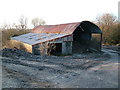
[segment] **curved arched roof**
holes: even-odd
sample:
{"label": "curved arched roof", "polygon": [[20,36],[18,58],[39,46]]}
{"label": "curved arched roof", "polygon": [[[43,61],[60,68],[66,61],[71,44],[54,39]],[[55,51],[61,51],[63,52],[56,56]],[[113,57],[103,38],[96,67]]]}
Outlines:
{"label": "curved arched roof", "polygon": [[102,33],[102,32],[99,28],[99,27],[92,23],[88,21],[84,21],[82,22],[70,23],[66,24],[52,25],[47,25],[39,26],[35,28],[31,31],[31,33],[24,34],[19,36],[13,37],[10,39],[16,40],[21,42],[26,43],[30,45],[34,45],[40,43],[52,40],[61,38],[69,36],[72,36],[71,33],[72,35],[75,30],[80,30],[80,32],[91,33]]}
{"label": "curved arched roof", "polygon": [[36,27],[31,31],[34,33],[52,33],[67,34],[72,34],[75,30],[76,28],[80,26],[80,28],[84,29],[85,32],[92,33],[102,33],[102,32],[97,25],[96,25],[89,21],[81,21],[83,22],[69,23],[65,24],[53,25],[41,25]]}
{"label": "curved arched roof", "polygon": [[89,21],[82,21],[80,24],[80,26],[85,32],[90,33],[102,33],[102,32],[98,26],[93,23]]}

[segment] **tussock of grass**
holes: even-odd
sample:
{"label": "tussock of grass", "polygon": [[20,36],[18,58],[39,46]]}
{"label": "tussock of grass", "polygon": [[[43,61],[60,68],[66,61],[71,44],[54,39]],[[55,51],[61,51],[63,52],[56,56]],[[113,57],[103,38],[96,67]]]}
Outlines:
{"label": "tussock of grass", "polygon": [[[10,38],[16,36],[17,36],[28,33],[31,31],[30,29],[22,30],[10,29],[6,29],[8,30],[1,30],[0,33],[1,37],[0,38],[0,42],[2,42],[2,44],[0,48],[0,49],[7,48],[14,48],[11,46],[13,46],[11,42],[10,43]],[[21,44],[20,42],[19,44]]]}

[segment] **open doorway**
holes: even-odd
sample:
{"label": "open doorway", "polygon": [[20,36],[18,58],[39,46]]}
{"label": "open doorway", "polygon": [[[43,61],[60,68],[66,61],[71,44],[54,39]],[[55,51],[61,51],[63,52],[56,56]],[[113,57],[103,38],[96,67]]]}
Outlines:
{"label": "open doorway", "polygon": [[62,43],[49,43],[50,48],[49,46],[47,53],[50,55],[61,55],[62,53]]}

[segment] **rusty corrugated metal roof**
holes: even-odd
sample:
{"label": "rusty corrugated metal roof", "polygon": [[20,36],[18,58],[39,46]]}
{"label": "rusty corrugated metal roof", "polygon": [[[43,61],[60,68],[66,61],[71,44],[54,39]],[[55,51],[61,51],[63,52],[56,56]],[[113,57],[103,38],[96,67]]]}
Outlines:
{"label": "rusty corrugated metal roof", "polygon": [[19,35],[21,36],[12,37],[11,39],[19,41],[30,45],[34,45],[40,43],[52,40],[62,38],[70,35],[68,34],[62,34],[52,33],[46,34],[48,33],[26,33],[28,34]]}
{"label": "rusty corrugated metal roof", "polygon": [[80,32],[93,33],[102,33],[102,32],[99,28],[99,27],[92,23],[88,21],[81,21],[83,22],[70,23],[66,24],[52,25],[42,25],[35,28],[31,31],[31,33],[26,34],[15,37],[12,37],[11,39],[20,41],[28,44],[33,45],[44,42],[52,40],[61,38],[66,37],[69,35],[72,35],[74,31],[75,31],[77,27],[80,29],[77,29],[82,31]]}
{"label": "rusty corrugated metal roof", "polygon": [[77,22],[75,23],[62,24],[56,25],[44,25],[38,26],[31,31],[34,33],[53,33],[66,34],[72,34],[75,29],[80,25],[80,22]]}
{"label": "rusty corrugated metal roof", "polygon": [[93,23],[89,21],[83,21],[81,22],[69,23],[65,24],[51,25],[41,25],[34,28],[31,32],[36,33],[52,33],[67,34],[72,34],[79,25],[82,29],[84,29],[85,32],[90,33],[102,33],[102,32],[98,26]]}

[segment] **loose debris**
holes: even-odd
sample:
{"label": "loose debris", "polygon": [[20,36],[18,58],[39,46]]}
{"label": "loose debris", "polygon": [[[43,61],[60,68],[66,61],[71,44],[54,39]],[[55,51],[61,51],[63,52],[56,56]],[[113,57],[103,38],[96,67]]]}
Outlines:
{"label": "loose debris", "polygon": [[6,48],[1,50],[0,51],[2,53],[2,57],[17,58],[22,58],[37,59],[62,59],[60,60],[65,59],[93,59],[103,57],[101,58],[105,57],[103,58],[107,57],[108,59],[109,55],[105,53],[96,53],[82,54],[83,53],[79,54],[75,54],[66,56],[50,56],[46,55],[42,56],[38,55],[34,55],[31,53],[21,50],[17,49]]}
{"label": "loose debris", "polygon": [[3,57],[16,58],[24,57],[25,58],[36,58],[34,57],[36,56],[31,53],[26,52],[22,50],[16,49],[4,48],[6,49],[1,50],[2,56]]}
{"label": "loose debris", "polygon": [[[102,81],[106,79],[108,83],[109,81],[111,78],[111,76],[109,77],[108,78],[109,74],[107,71],[103,71],[103,67],[101,67],[102,71],[101,70],[97,70],[95,67],[103,65],[104,67],[104,64],[108,64],[110,62],[105,62],[110,59],[109,54],[105,53],[100,53],[102,54],[97,53],[83,54],[76,54],[68,56],[46,56],[34,55],[30,53],[26,52],[22,50],[5,48],[6,49],[1,50],[0,52],[2,52],[2,57],[3,81],[3,87],[6,88],[12,88],[16,87],[21,88],[28,87],[26,88],[31,88],[38,87],[36,88],[47,87],[58,87],[56,88],[63,87],[63,88],[70,87],[78,88],[87,87],[101,87],[100,85],[104,82]],[[104,83],[102,87],[108,86],[110,87],[115,86],[114,87],[118,86],[110,81],[110,86],[106,83]],[[113,82],[116,82],[117,79],[115,78]],[[14,86],[16,82],[18,86]],[[115,77],[117,77],[117,74],[115,74]],[[107,79],[106,77],[107,75]]]}

